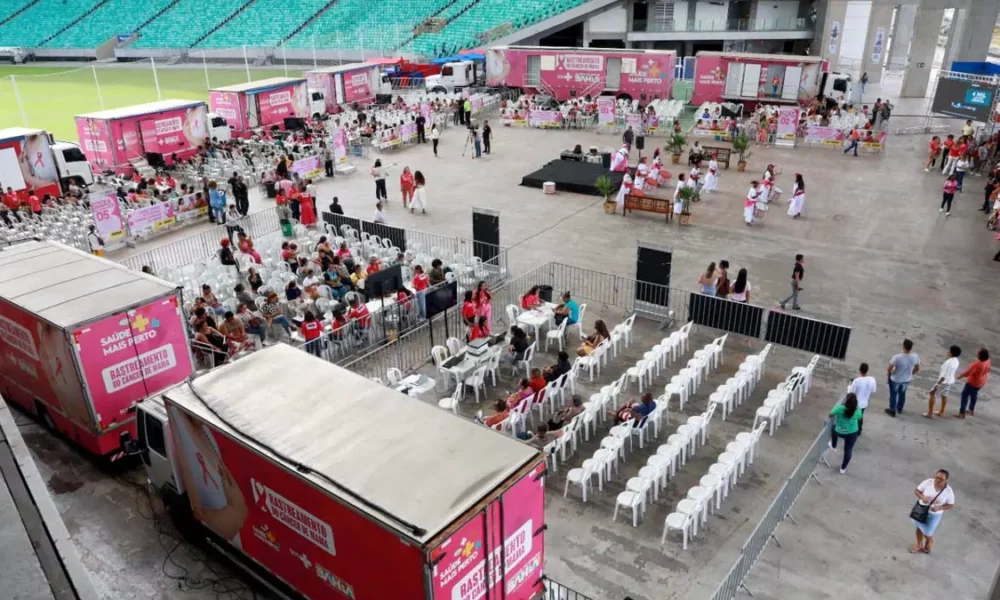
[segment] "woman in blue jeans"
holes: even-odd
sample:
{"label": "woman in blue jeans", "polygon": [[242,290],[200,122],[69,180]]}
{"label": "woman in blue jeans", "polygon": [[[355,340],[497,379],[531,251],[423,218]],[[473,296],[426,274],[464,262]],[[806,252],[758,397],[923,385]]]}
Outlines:
{"label": "woman in blue jeans", "polygon": [[830,411],[830,417],[834,418],[834,423],[831,433],[831,440],[828,446],[832,449],[836,449],[839,437],[844,439],[844,455],[839,473],[844,474],[853,454],[853,449],[859,433],[859,421],[862,416],[862,411],[858,407],[857,396],[853,393],[848,393],[843,403],[836,406]]}

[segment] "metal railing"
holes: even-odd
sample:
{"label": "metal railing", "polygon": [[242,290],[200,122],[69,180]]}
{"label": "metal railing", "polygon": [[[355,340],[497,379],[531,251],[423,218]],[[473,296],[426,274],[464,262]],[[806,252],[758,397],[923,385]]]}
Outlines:
{"label": "metal railing", "polygon": [[802,18],[782,19],[706,19],[682,21],[671,19],[662,19],[652,18],[647,21],[645,31],[650,32],[736,32],[740,31],[749,32],[778,31],[809,31],[814,28],[809,19]]}
{"label": "metal railing", "polygon": [[779,524],[787,518],[795,523],[791,509],[810,479],[821,483],[814,471],[821,461],[825,462],[824,453],[827,447],[831,420],[827,419],[819,433],[798,464],[785,481],[780,490],[753,530],[741,549],[740,555],[712,596],[712,600],[733,600],[741,588],[749,593],[745,581],[757,560],[771,541],[780,546],[776,533]]}
{"label": "metal railing", "polygon": [[544,582],[544,590],[540,600],[592,600],[591,598],[551,579],[546,578]]}
{"label": "metal railing", "polygon": [[[119,259],[112,256],[111,258],[132,269],[139,270],[145,265],[157,272],[165,268],[188,265],[200,260],[210,259],[219,249],[221,240],[228,237],[227,227],[223,224],[212,228],[160,246]],[[280,225],[277,213],[273,210],[261,210],[238,220],[240,227],[253,239],[280,231]]]}

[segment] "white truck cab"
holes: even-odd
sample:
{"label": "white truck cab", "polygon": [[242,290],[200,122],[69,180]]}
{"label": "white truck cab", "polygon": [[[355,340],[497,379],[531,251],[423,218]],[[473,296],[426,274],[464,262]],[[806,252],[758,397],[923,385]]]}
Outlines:
{"label": "white truck cab", "polygon": [[445,63],[442,67],[440,74],[427,76],[425,80],[426,91],[439,92],[453,92],[476,84],[480,70],[474,61],[461,61]]}
{"label": "white truck cab", "polygon": [[214,139],[220,142],[230,141],[232,137],[232,132],[225,118],[218,114],[209,112],[208,114],[209,132],[209,138]]}
{"label": "white truck cab", "polygon": [[180,495],[184,493],[183,480],[175,471],[171,459],[173,445],[167,413],[161,396],[153,396],[144,400],[136,405],[136,426],[138,439],[134,441],[127,435],[122,437],[122,451],[128,454],[139,454],[145,466],[148,481],[153,488],[169,493]]}
{"label": "white truck cab", "polygon": [[54,161],[63,191],[67,189],[68,184],[72,181],[83,187],[88,186],[94,183],[94,175],[85,155],[77,143],[56,141],[50,145],[53,154]]}
{"label": "white truck cab", "polygon": [[309,102],[309,114],[313,120],[318,120],[322,118],[327,114],[326,99],[323,91],[318,89],[310,88],[308,90]]}

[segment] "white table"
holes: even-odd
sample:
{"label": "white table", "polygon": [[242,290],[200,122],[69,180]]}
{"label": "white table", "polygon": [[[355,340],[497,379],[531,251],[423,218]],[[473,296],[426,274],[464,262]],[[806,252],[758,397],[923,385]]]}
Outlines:
{"label": "white table", "polygon": [[[405,377],[394,389],[402,392],[408,388],[408,394],[412,396],[418,396],[434,389],[436,385],[436,381],[432,378],[416,374]],[[421,377],[425,378],[424,383],[418,383]]]}
{"label": "white table", "polygon": [[487,362],[503,349],[503,345],[499,344],[490,348],[484,354],[477,356],[468,356],[466,347],[462,349],[459,355],[463,356],[463,360],[457,364],[450,367],[442,367],[442,371],[447,372],[454,376],[457,385],[462,385],[462,383],[469,375],[473,371]]}
{"label": "white table", "polygon": [[535,333],[535,340],[539,339],[541,328],[550,322],[554,315],[553,307],[556,305],[545,304],[540,307],[522,312],[517,318],[516,322],[520,325],[534,329]]}

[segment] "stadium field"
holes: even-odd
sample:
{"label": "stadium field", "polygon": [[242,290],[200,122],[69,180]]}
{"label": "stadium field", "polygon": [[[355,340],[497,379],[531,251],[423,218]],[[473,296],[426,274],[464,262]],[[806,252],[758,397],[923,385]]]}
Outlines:
{"label": "stadium field", "polygon": [[[207,100],[209,87],[218,87],[247,82],[247,73],[244,67],[209,66],[208,74],[201,65],[163,66],[157,64],[156,80],[149,62],[71,67],[0,66],[0,128],[27,126],[49,130],[60,140],[77,141],[74,119],[75,115],[106,109],[116,108],[158,100],[156,87],[158,79],[161,99],[180,99]],[[284,69],[251,69],[253,80],[286,75]],[[288,76],[298,76],[303,71],[289,69]],[[18,102],[18,94],[24,111],[23,117]]]}

